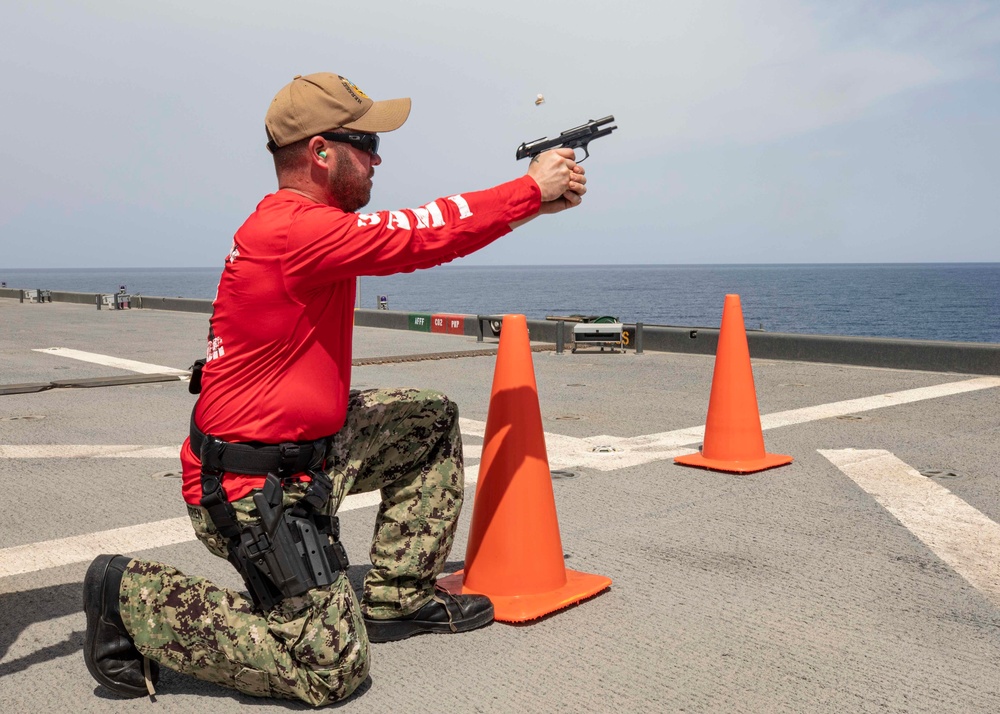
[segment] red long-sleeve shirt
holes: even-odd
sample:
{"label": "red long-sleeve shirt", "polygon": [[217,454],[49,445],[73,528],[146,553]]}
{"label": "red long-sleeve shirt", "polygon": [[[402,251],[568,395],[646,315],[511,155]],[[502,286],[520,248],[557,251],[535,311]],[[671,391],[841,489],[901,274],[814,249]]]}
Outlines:
{"label": "red long-sleeve shirt", "polygon": [[[314,440],[336,433],[344,423],[351,376],[353,314],[357,276],[390,274],[435,266],[476,251],[510,231],[509,223],[534,215],[540,206],[540,190],[532,178],[525,176],[488,190],[442,198],[419,208],[363,214],[347,213],[284,189],[265,197],[237,232],[220,280],[212,317],[207,356],[195,418],[200,430],[225,441],[271,443]],[[197,505],[201,499],[200,462],[186,439],[180,452],[183,469],[182,493],[186,502]],[[227,474],[223,484],[230,500],[240,499],[263,484],[263,477]]]}

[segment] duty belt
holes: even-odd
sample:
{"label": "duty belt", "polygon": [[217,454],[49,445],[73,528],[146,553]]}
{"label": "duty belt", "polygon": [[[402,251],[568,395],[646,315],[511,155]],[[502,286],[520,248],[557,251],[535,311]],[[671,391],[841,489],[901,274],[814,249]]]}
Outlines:
{"label": "duty belt", "polygon": [[298,473],[322,469],[332,437],[306,442],[288,442],[276,445],[253,442],[226,442],[206,434],[197,427],[192,413],[190,428],[191,451],[202,459],[204,469],[210,471],[265,476],[271,473]]}

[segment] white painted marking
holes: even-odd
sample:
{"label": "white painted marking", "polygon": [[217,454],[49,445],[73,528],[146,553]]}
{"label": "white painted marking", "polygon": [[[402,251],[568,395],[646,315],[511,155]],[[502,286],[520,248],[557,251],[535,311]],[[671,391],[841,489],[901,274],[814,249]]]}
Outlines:
{"label": "white painted marking", "polygon": [[1000,387],[1000,377],[982,377],[972,379],[935,385],[896,392],[776,413],[762,417],[762,428],[769,429],[866,411],[986,389]]}
{"label": "white painted marking", "polygon": [[[633,447],[629,438],[602,436],[580,438],[545,432],[546,451],[551,469],[579,468],[592,468],[604,471],[616,470],[664,459],[672,459],[676,456],[694,453],[694,449],[677,447],[702,440],[703,426],[699,434],[698,428],[669,432],[674,435],[684,434],[681,439],[674,438],[675,443]],[[486,423],[460,417],[460,426],[463,436],[485,437]],[[609,452],[595,452],[594,449],[601,446],[613,446],[617,451]],[[477,448],[481,451],[481,445],[463,445],[466,456],[471,456],[471,449]],[[643,439],[637,436],[635,440]]]}
{"label": "white painted marking", "polygon": [[40,458],[179,458],[180,446],[110,445],[0,445],[0,458],[25,459]]}
{"label": "white painted marking", "polygon": [[[637,466],[642,464],[673,458],[680,455],[694,453],[695,449],[676,446],[657,445],[657,448],[640,451],[631,446],[626,440],[607,437],[596,437],[576,438],[546,433],[546,448],[551,468],[592,468],[603,471],[610,471]],[[615,451],[595,451],[609,446]]]}
{"label": "white painted marking", "polygon": [[188,374],[187,370],[181,370],[174,368],[152,364],[94,353],[87,352],[66,348],[40,348],[32,350],[38,352],[111,367],[143,374],[171,374],[184,375]]}
{"label": "white painted marking", "polygon": [[[620,437],[604,435],[580,438],[545,432],[548,457],[552,468],[583,467],[609,471],[672,458],[676,456],[696,452],[691,446],[703,441],[705,426],[700,425],[672,431],[633,437]],[[903,404],[991,388],[1000,387],[1000,377],[981,377],[971,379],[803,408],[761,416],[762,430],[766,430]],[[481,437],[485,435],[485,422],[461,418],[459,423],[464,434]],[[613,447],[613,452],[594,452],[599,447]]]}
{"label": "white painted marking", "polygon": [[[982,377],[931,386],[820,405],[770,414],[761,416],[762,430],[794,425],[850,414],[985,389],[1000,387],[1000,377]],[[595,443],[603,440],[616,447],[653,452],[699,442],[704,438],[704,425],[691,428],[627,438],[605,437],[588,437],[585,441]]]}
{"label": "white painted marking", "polygon": [[461,417],[459,419],[459,425],[463,436],[473,436],[482,438],[485,434],[485,429],[486,423],[482,421],[473,420]]}
{"label": "white painted marking", "polygon": [[[580,438],[545,432],[548,459],[552,468],[592,468],[604,471],[618,470],[694,452],[691,446],[699,443],[704,437],[704,425],[634,437],[618,437],[605,435]],[[761,421],[763,430],[805,423],[818,420],[1000,386],[1000,377],[981,377],[954,382],[763,415]],[[0,446],[0,457],[15,458],[56,458],[60,456],[155,458],[177,456],[175,447],[78,446]],[[460,426],[464,435],[482,438],[485,434],[485,422],[460,417]],[[481,455],[481,444],[464,446],[467,458],[476,458]],[[594,451],[601,447],[611,447],[612,451]]]}
{"label": "white painted marking", "polygon": [[184,517],[70,537],[6,548],[0,551],[0,578],[83,562],[88,562],[101,553],[145,550],[151,548],[163,547],[192,540],[194,536],[190,520]]}
{"label": "white painted marking", "polygon": [[[83,562],[89,562],[101,553],[131,553],[188,542],[196,539],[188,517],[180,517],[166,520],[59,539],[11,547],[0,550],[0,578],[8,577]],[[337,511],[344,512],[377,505],[381,502],[381,494],[376,491],[367,493],[348,496]],[[466,486],[478,481],[479,465],[466,466],[465,475]]]}
{"label": "white painted marking", "polygon": [[[550,469],[589,467],[607,472],[695,452],[683,446],[699,443],[704,437],[704,425],[669,432],[633,437],[598,436],[581,438],[545,433]],[[854,413],[1000,386],[1000,377],[984,377],[794,410],[762,416],[762,429],[769,429]],[[49,458],[57,456],[63,448],[81,449],[80,457],[176,458],[179,447],[118,446],[19,446],[0,446],[0,458]],[[45,542],[0,550],[0,577],[89,559],[111,548],[87,545],[82,553],[71,557],[80,559],[48,565],[43,564],[59,555],[50,553]],[[160,544],[155,538],[181,537],[169,528],[160,529],[156,523],[124,529],[125,536],[113,550],[126,552],[143,550],[193,539],[187,519],[160,522],[176,529],[184,525],[185,538]],[[341,511],[377,505],[380,501],[378,492],[348,497],[341,507]],[[483,437],[485,433],[485,422],[461,418],[460,425],[465,436]],[[466,466],[466,484],[471,485],[478,480],[478,465]],[[481,455],[482,445],[464,445],[463,449],[468,460]],[[101,533],[48,542],[60,544],[104,537]],[[594,452],[595,447],[612,447],[616,451]],[[40,559],[33,559],[36,552]]]}
{"label": "white painted marking", "polygon": [[888,451],[843,449],[818,451],[868,493],[947,564],[994,603],[1000,606],[1000,526],[939,484],[921,474]]}

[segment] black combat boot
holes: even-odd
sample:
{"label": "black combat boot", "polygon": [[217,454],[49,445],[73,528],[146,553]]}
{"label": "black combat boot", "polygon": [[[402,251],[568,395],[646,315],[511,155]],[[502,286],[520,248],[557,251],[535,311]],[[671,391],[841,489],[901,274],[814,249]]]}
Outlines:
{"label": "black combat boot", "polygon": [[386,642],[404,639],[416,634],[427,633],[455,633],[468,631],[490,624],[494,618],[494,608],[488,597],[481,595],[454,595],[437,589],[429,602],[413,613],[397,618],[380,620],[365,617],[365,624],[370,642]]}
{"label": "black combat boot", "polygon": [[88,670],[101,685],[118,694],[130,697],[153,695],[153,686],[158,680],[159,668],[156,663],[145,659],[136,648],[121,619],[119,604],[119,594],[123,572],[131,559],[121,555],[100,555],[93,561],[86,574],[83,587],[83,607],[87,622],[84,646],[84,657]]}

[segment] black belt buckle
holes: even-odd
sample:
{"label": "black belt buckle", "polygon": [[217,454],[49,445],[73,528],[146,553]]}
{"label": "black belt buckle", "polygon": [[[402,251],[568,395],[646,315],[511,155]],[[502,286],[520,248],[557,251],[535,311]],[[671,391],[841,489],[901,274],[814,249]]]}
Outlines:
{"label": "black belt buckle", "polygon": [[279,456],[280,460],[279,471],[285,473],[293,473],[302,470],[298,463],[302,452],[302,446],[293,442],[287,442],[279,445]]}

